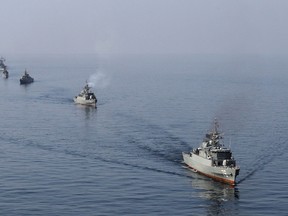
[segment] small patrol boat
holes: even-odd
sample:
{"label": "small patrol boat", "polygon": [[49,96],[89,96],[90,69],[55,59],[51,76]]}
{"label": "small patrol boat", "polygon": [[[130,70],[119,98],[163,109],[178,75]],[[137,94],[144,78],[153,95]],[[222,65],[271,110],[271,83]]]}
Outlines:
{"label": "small patrol boat", "polygon": [[213,129],[208,133],[206,135],[200,147],[194,149],[188,153],[183,152],[183,162],[190,168],[194,171],[218,181],[230,184],[231,185],[236,185],[236,176],[238,176],[240,171],[240,167],[236,166],[236,160],[232,156],[232,151],[219,141],[223,138],[221,134],[218,130],[219,126],[217,121],[215,118]]}
{"label": "small patrol boat", "polygon": [[7,78],[6,79],[9,77],[9,73],[8,73],[7,69],[4,69],[2,73],[3,78]]}
{"label": "small patrol boat", "polygon": [[6,61],[5,58],[1,57],[0,60],[0,70],[2,70],[2,71],[6,69],[7,67],[4,62]]}
{"label": "small patrol boat", "polygon": [[7,67],[4,62],[5,62],[5,60],[2,56],[0,59],[0,71],[2,71],[2,75],[4,79],[5,77],[7,79],[9,77],[9,73],[8,72]]}
{"label": "small patrol boat", "polygon": [[33,82],[34,82],[34,78],[31,77],[28,73],[26,69],[25,70],[24,74],[20,79],[20,84],[29,84]]}
{"label": "small patrol boat", "polygon": [[87,82],[86,83],[86,84],[82,90],[78,95],[74,97],[74,102],[77,104],[85,105],[90,106],[95,106],[96,108],[97,99],[95,95],[91,90],[91,86],[90,88]]}

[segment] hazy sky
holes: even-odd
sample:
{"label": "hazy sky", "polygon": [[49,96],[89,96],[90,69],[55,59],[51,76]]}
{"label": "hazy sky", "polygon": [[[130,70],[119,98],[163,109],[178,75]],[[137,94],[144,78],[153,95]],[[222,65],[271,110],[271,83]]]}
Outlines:
{"label": "hazy sky", "polygon": [[19,53],[146,53],[242,53],[288,54],[288,0],[0,0],[0,22],[1,26],[0,43],[0,55]]}

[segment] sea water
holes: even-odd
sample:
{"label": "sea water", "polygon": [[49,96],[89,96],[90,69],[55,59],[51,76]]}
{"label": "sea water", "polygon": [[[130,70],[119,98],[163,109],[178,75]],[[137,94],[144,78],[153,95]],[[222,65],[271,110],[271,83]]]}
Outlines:
{"label": "sea water", "polygon": [[[288,107],[288,64],[285,56],[269,56],[187,55],[124,55],[112,56],[90,55],[48,55],[28,56],[11,55],[6,57],[10,78],[0,80],[0,117],[1,121],[0,136],[0,215],[186,215],[287,215],[288,185],[287,181],[288,119],[287,113]],[[217,118],[224,133],[224,144],[232,149],[233,155],[241,169],[235,187],[222,184],[193,172],[185,167],[182,162],[182,151],[188,151],[200,144],[206,132],[211,128],[214,118]],[[97,109],[73,104],[73,97],[80,92],[86,81],[92,85],[98,100]],[[26,68],[36,82],[26,86],[20,85],[19,80]]]}

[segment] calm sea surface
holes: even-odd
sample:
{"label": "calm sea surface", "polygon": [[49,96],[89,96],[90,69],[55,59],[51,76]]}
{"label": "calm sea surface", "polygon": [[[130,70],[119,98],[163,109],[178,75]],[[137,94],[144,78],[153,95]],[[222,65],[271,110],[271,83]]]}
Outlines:
{"label": "calm sea surface", "polygon": [[[184,215],[288,215],[288,171],[287,167],[288,149],[288,62],[286,57],[252,56],[144,56],[127,56],[101,57],[94,55],[51,56],[6,56],[10,74],[9,80],[0,79],[0,117],[1,121],[0,136],[0,215],[7,215]],[[234,188],[199,175],[188,170],[182,163],[181,153],[199,145],[215,117],[219,119],[224,136],[225,146],[231,146],[234,156],[241,168],[237,186]],[[92,82],[98,99],[98,109],[75,105],[72,100],[81,90],[86,80]],[[19,85],[19,79],[26,67],[36,82],[28,86]]]}

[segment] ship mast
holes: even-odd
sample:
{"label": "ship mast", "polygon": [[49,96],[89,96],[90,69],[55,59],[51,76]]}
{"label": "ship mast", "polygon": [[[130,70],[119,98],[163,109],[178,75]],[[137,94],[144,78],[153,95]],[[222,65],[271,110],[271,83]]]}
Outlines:
{"label": "ship mast", "polygon": [[222,137],[218,130],[219,128],[219,124],[216,118],[214,119],[214,123],[212,131],[210,133],[206,134],[206,138],[208,138],[209,142],[212,146],[221,146],[220,141],[221,138],[222,140]]}

